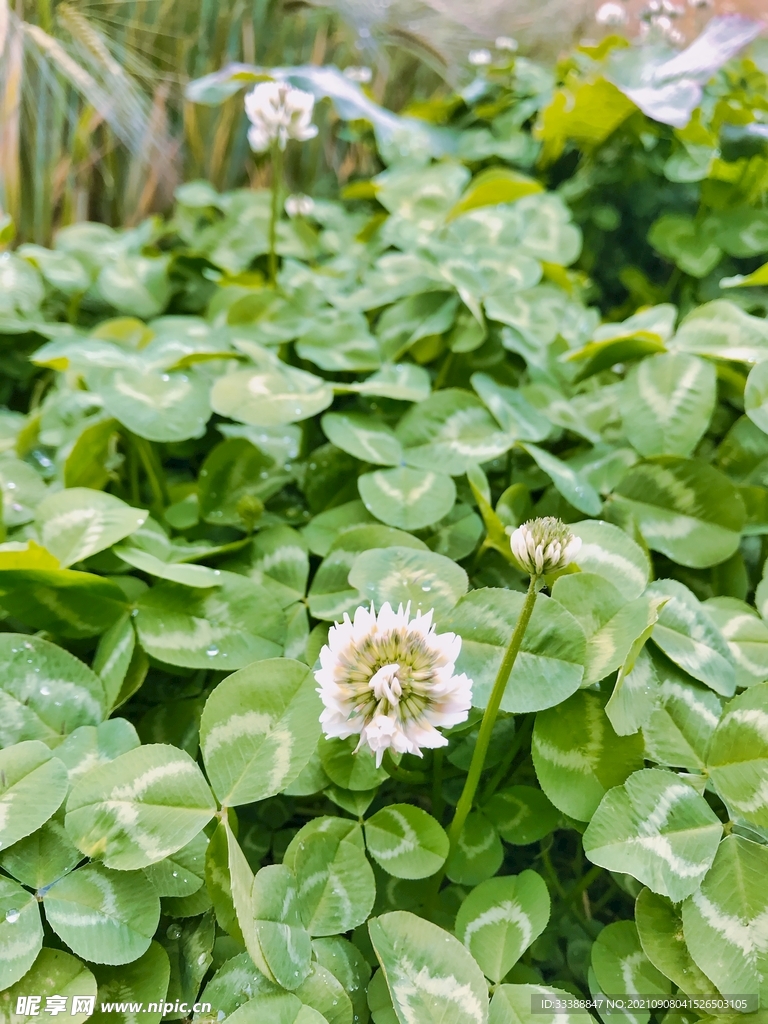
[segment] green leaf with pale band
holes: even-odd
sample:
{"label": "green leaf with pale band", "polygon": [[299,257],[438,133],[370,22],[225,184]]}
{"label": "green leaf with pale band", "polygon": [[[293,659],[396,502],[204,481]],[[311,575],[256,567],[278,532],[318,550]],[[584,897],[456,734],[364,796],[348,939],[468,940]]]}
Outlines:
{"label": "green leaf with pale band", "polygon": [[722,824],[704,799],[691,787],[671,773],[656,769],[645,769],[630,775],[625,784],[609,791],[597,809],[584,836],[584,851],[591,861],[608,869],[626,872],[645,884],[653,891],[678,902],[696,890],[712,865],[722,833]]}
{"label": "green leaf with pale band", "polygon": [[369,853],[388,873],[398,878],[415,879],[429,877],[441,868],[448,854],[449,845],[446,833],[436,820],[420,808],[407,804],[393,804],[383,808],[365,822],[365,838]]}
{"label": "green leaf with pale band", "polygon": [[63,762],[52,754],[49,748],[40,741],[33,740],[20,743],[0,751],[0,850],[5,849],[40,828],[57,810],[65,798],[68,790],[67,769]]}
{"label": "green leaf with pale band", "polygon": [[708,760],[708,769],[718,793],[734,813],[761,827],[768,827],[768,683],[761,683],[744,692],[729,703],[711,741]]}

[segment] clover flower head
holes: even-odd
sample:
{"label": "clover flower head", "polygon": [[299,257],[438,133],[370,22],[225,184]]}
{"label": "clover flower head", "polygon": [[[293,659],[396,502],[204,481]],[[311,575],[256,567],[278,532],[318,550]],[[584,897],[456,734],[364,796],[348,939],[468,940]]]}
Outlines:
{"label": "clover flower head", "polygon": [[320,669],[314,673],[324,708],[319,720],[327,738],[359,737],[356,751],[366,746],[372,751],[379,766],[386,750],[422,756],[422,748],[444,747],[449,742],[437,729],[455,725],[467,719],[471,707],[472,681],[464,674],[455,674],[455,664],[461,649],[461,637],[449,632],[438,634],[433,623],[433,611],[410,618],[410,604],[395,611],[385,602],[376,615],[374,606],[357,608],[352,621],[345,612],[344,621],[331,627],[327,643],[320,652]]}
{"label": "clover flower head", "polygon": [[514,53],[520,48],[518,42],[515,38],[508,36],[498,36],[495,41],[495,45],[496,49]]}
{"label": "clover flower head", "polygon": [[566,525],[559,519],[552,517],[545,517],[528,521],[519,527],[512,533],[510,542],[512,551],[519,564],[532,576],[541,576],[563,569],[572,562],[581,547],[581,538],[574,536]]}
{"label": "clover flower head", "polygon": [[492,56],[491,51],[485,48],[471,50],[468,55],[468,61],[470,65],[478,67],[490,65],[492,61]]}
{"label": "clover flower head", "polygon": [[617,27],[625,25],[629,19],[626,10],[618,3],[612,2],[608,2],[601,5],[597,11],[595,17],[598,24],[602,26],[611,27]]}
{"label": "clover flower head", "polygon": [[270,81],[258,84],[245,96],[245,110],[251,124],[248,134],[249,145],[256,152],[265,152],[275,141],[283,151],[289,140],[305,141],[317,135],[318,129],[311,121],[314,107],[314,97],[309,93],[283,82]]}
{"label": "clover flower head", "polygon": [[314,210],[315,206],[314,200],[309,196],[302,194],[295,194],[287,197],[284,204],[287,215],[292,218],[299,216],[307,217],[311,215]]}

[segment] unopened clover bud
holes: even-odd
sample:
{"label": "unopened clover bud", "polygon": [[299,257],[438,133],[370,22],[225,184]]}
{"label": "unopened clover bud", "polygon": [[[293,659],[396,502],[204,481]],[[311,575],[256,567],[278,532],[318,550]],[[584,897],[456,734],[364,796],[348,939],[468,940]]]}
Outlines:
{"label": "unopened clover bud", "polygon": [[542,576],[566,568],[574,559],[581,547],[582,542],[580,538],[573,535],[568,527],[559,519],[552,516],[530,520],[519,527],[513,532],[510,540],[512,552],[522,568],[532,576]]}
{"label": "unopened clover bud", "polygon": [[492,61],[492,54],[488,49],[482,48],[470,51],[468,55],[468,60],[471,66],[481,67],[489,65]]}
{"label": "unopened clover bud", "polygon": [[601,5],[596,14],[596,20],[598,24],[608,27],[618,27],[626,24],[628,20],[627,12],[620,4],[613,2],[608,2]]}
{"label": "unopened clover bud", "polygon": [[238,501],[236,507],[237,514],[243,523],[248,532],[252,531],[256,524],[260,519],[264,511],[264,504],[258,497],[251,495],[243,495]]}

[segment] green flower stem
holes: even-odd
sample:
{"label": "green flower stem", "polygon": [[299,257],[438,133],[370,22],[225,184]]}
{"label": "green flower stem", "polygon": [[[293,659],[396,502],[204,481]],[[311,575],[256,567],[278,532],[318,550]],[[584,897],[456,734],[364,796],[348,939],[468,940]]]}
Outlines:
{"label": "green flower stem", "polygon": [[271,213],[269,231],[269,281],[272,286],[276,286],[278,264],[277,249],[277,229],[280,217],[279,201],[282,183],[283,155],[278,143],[274,142],[272,148],[272,182]]}
{"label": "green flower stem", "polygon": [[165,483],[164,472],[161,462],[152,443],[147,440],[136,435],[131,435],[131,439],[143,467],[153,495],[153,505],[162,511],[166,508],[169,502]]}
{"label": "green flower stem", "polygon": [[467,818],[471,809],[484,766],[493,730],[507,684],[517,657],[534,608],[537,592],[538,577],[532,576],[523,607],[498,671],[490,698],[484,714],[469,770],[448,834],[452,852],[456,846]]}
{"label": "green flower stem", "polygon": [[[483,770],[493,730],[505,690],[521,646],[528,625],[533,612],[540,578],[532,575],[524,604],[498,671],[488,705],[486,707],[464,787],[456,807],[455,815],[447,832],[450,844],[450,855],[455,849],[472,806]],[[444,874],[444,868],[433,877],[427,905],[434,907]]]}
{"label": "green flower stem", "polygon": [[399,782],[422,785],[428,781],[427,775],[422,772],[405,769],[396,764],[392,758],[389,750],[387,750],[384,755],[382,762],[382,766],[390,777]]}

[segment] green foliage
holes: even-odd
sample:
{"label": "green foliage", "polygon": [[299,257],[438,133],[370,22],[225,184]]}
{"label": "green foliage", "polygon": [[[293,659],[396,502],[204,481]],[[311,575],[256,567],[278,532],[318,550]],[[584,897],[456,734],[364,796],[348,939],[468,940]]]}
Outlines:
{"label": "green foliage", "polygon": [[[296,68],[294,81],[336,107],[344,144],[378,156],[339,199],[324,178],[310,211],[277,224],[278,281],[268,284],[270,194],[259,187],[221,192],[203,180],[180,186],[172,215],[120,230],[84,221],[59,230],[51,249],[27,244],[0,260],[0,314],[6,406],[0,414],[0,1018],[14,1020],[19,995],[98,995],[94,1019],[115,1018],[99,1004],[129,998],[172,1005],[144,1016],[177,1021],[196,1003],[195,1019],[322,1024],[556,1024],[560,1014],[532,1011],[531,998],[745,994],[765,1000],[765,880],[768,839],[768,397],[768,323],[759,266],[768,250],[765,153],[735,139],[768,110],[760,51],[716,71],[709,85],[672,74],[672,107],[702,97],[687,124],[672,123],[656,88],[639,95],[631,51],[614,41],[578,51],[553,74],[505,55],[456,97],[393,116],[333,69]],[[462,640],[456,668],[472,679],[472,710],[439,748],[376,759],[357,739],[323,736],[315,674],[330,626],[359,607],[407,604]],[[503,696],[472,806],[453,834],[450,827],[504,654],[525,607],[527,581],[509,547],[512,530],[536,516],[558,516],[582,542],[574,563],[544,578]],[[260,71],[225,69],[190,85],[189,104],[230,102]],[[635,1024],[666,1021],[663,1010],[637,1009]]]}

